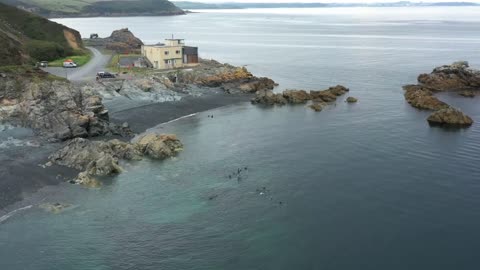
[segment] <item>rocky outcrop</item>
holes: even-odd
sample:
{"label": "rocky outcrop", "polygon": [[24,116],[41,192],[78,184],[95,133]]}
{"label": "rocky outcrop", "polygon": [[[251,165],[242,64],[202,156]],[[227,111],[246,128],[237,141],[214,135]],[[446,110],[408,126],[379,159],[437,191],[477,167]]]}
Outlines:
{"label": "rocky outcrop", "polygon": [[473,125],[473,120],[468,116],[456,109],[452,108],[445,108],[447,109],[442,109],[435,112],[429,116],[427,120],[430,124],[435,125],[443,125],[452,126],[467,127]]}
{"label": "rocky outcrop", "polygon": [[349,91],[349,89],[340,85],[336,85],[338,86],[331,87],[326,90],[318,91],[312,91],[308,92],[304,90],[286,90],[282,93],[275,93],[271,90],[267,90],[257,91],[255,96],[252,100],[253,104],[277,105],[292,104],[304,104],[313,99],[313,104],[309,107],[315,110],[319,111],[328,103],[336,101],[337,97],[342,95]]}
{"label": "rocky outcrop", "polygon": [[263,90],[272,90],[277,84],[272,80],[268,78],[255,76],[244,67],[237,67],[227,64],[223,64],[213,60],[200,59],[200,65],[189,70],[175,71],[171,76],[176,78],[176,82],[182,84],[191,84],[203,87],[215,87],[222,88],[225,92],[233,94],[238,93],[254,93]]}
{"label": "rocky outcrop", "polygon": [[72,168],[82,171],[73,182],[91,187],[97,187],[102,184],[95,177],[114,175],[122,172],[123,170],[119,164],[119,160],[139,160],[144,157],[148,157],[154,159],[164,159],[175,155],[182,150],[182,145],[175,135],[167,135],[147,134],[138,138],[135,143],[128,143],[117,140],[103,141],[93,141],[81,138],[78,138],[68,141],[64,147],[53,154],[49,157],[50,161],[55,164]]}
{"label": "rocky outcrop", "polygon": [[[0,117],[4,120],[34,129],[40,135],[51,139],[64,140],[79,137],[91,137],[114,134],[121,135],[130,135],[130,130],[109,123],[108,110],[103,106],[101,97],[87,91],[83,91],[67,82],[48,78],[41,79],[37,77],[30,78],[9,74],[4,78],[0,78],[0,109],[3,113]],[[29,76],[36,76],[36,73]]]}
{"label": "rocky outcrop", "polygon": [[469,68],[468,62],[461,61],[435,68],[431,74],[421,74],[418,78],[418,85],[407,85],[403,87],[405,91],[404,95],[407,102],[415,108],[435,111],[427,120],[431,125],[456,126],[468,126],[472,125],[473,121],[470,117],[466,115],[459,110],[451,107],[447,104],[439,100],[434,94],[435,91],[446,91],[468,89],[458,93],[463,96],[470,97],[476,96],[472,90],[480,89],[480,71]]}
{"label": "rocky outcrop", "polygon": [[285,99],[281,93],[275,93],[271,90],[260,90],[256,92],[255,96],[252,100],[252,103],[255,104],[276,105],[274,104],[282,105],[286,104],[287,100]]}
{"label": "rocky outcrop", "polygon": [[310,106],[309,104],[309,108],[310,108],[315,111],[318,112],[322,111],[325,106],[327,106],[327,103],[319,101],[315,101],[317,102],[313,102]]}
{"label": "rocky outcrop", "polygon": [[454,63],[450,65],[446,65],[439,67],[435,68],[430,74],[421,74],[418,78],[418,82],[423,86],[436,91],[444,91],[464,89],[480,89],[480,71],[469,68],[468,62],[464,61],[460,61]]}
{"label": "rocky outcrop", "polygon": [[441,101],[436,97],[434,96],[433,92],[422,86],[418,85],[408,85],[403,87],[405,91],[404,96],[408,103],[412,106],[419,109],[426,110],[438,110],[450,107],[449,105]]}
{"label": "rocky outcrop", "polygon": [[287,101],[288,103],[293,104],[303,104],[312,99],[309,93],[304,90],[287,90],[283,92],[283,96]]}
{"label": "rocky outcrop", "polygon": [[127,28],[122,29],[113,31],[110,37],[104,38],[89,39],[87,42],[90,46],[103,47],[109,50],[115,51],[119,53],[123,53],[135,51],[139,51],[142,45],[144,45],[142,41],[138,38],[134,36],[134,34]]}
{"label": "rocky outcrop", "polygon": [[327,90],[315,91],[310,91],[311,98],[314,100],[326,102],[328,103],[336,101],[337,97],[343,95],[348,92],[349,92],[349,89],[341,85],[337,85],[329,88]]}
{"label": "rocky outcrop", "polygon": [[464,90],[466,91],[462,91],[458,93],[460,96],[472,98],[476,96],[474,95],[476,95],[474,91],[468,90]]}

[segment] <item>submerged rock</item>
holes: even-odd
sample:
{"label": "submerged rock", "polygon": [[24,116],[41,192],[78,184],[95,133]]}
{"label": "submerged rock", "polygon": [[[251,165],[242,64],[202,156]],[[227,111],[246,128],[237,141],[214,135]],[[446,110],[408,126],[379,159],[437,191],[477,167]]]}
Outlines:
{"label": "submerged rock", "polygon": [[315,111],[319,112],[322,111],[325,105],[325,103],[319,102],[314,102],[313,104],[309,105],[309,109],[310,108]]}
{"label": "submerged rock", "polygon": [[348,97],[346,100],[347,103],[354,103],[358,102],[358,99],[353,97]]}
{"label": "submerged rock", "polygon": [[467,127],[473,125],[473,120],[462,112],[454,108],[445,108],[447,109],[442,109],[435,112],[429,116],[427,120],[430,124],[435,125],[456,126],[463,127]]}
{"label": "submerged rock", "polygon": [[60,213],[69,208],[73,205],[69,204],[53,203],[43,203],[45,204],[40,204],[39,207],[40,208],[46,211],[56,214]]}
{"label": "submerged rock", "polygon": [[475,98],[475,93],[474,91],[466,90],[464,91],[462,91],[458,93],[460,96],[473,98],[474,96]]}

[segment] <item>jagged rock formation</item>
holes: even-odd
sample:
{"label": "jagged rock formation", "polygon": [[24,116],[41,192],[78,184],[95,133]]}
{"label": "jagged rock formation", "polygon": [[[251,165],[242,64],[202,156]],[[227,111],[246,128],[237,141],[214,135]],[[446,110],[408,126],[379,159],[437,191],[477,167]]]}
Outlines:
{"label": "jagged rock formation", "polygon": [[175,155],[182,150],[182,145],[175,135],[167,135],[147,134],[142,136],[134,143],[123,142],[118,140],[102,141],[92,141],[81,138],[77,138],[69,141],[63,148],[52,154],[49,158],[53,163],[82,171],[73,182],[91,187],[97,187],[102,184],[94,177],[114,175],[122,172],[123,170],[119,164],[119,160],[139,160],[144,157],[148,157],[154,159],[164,159]]}
{"label": "jagged rock formation", "polygon": [[464,61],[460,61],[454,63],[450,65],[446,65],[439,67],[435,68],[430,74],[421,74],[418,78],[418,82],[425,87],[435,91],[447,91],[465,89],[480,89],[480,71],[473,69],[469,68],[468,62]]}
{"label": "jagged rock formation", "polygon": [[109,123],[108,110],[103,106],[101,97],[95,95],[91,92],[82,90],[65,81],[54,79],[41,71],[31,71],[27,79],[24,74],[13,74],[9,73],[0,79],[0,120],[4,120],[34,129],[40,135],[51,139],[64,140],[79,137],[92,137],[112,134],[129,135],[129,130]]}
{"label": "jagged rock formation", "polygon": [[135,37],[133,33],[127,28],[122,29],[113,31],[110,37],[104,38],[89,39],[88,42],[89,46],[102,47],[120,53],[138,52],[143,44],[143,43],[139,38]]}
{"label": "jagged rock formation", "polygon": [[176,78],[177,83],[186,84],[193,84],[202,87],[217,87],[221,88],[228,93],[254,93],[261,90],[271,90],[277,85],[273,80],[263,77],[260,78],[255,76],[244,67],[237,67],[227,64],[223,64],[213,60],[208,60],[200,59],[200,65],[190,70],[177,71],[171,74]]}
{"label": "jagged rock formation", "polygon": [[311,100],[312,100],[312,104],[308,106],[315,111],[321,111],[327,104],[335,101],[340,96],[348,92],[349,89],[340,85],[336,85],[338,86],[331,87],[325,90],[317,91],[312,91],[308,92],[304,90],[286,90],[282,93],[275,93],[271,90],[267,90],[257,91],[255,97],[250,101],[254,104],[274,105],[295,104],[304,104]]}
{"label": "jagged rock formation", "polygon": [[435,68],[430,74],[423,74],[419,75],[418,80],[419,84],[415,85],[408,85],[404,86],[405,93],[404,96],[408,103],[417,108],[427,110],[431,110],[436,111],[426,120],[433,125],[456,126],[470,126],[474,122],[471,118],[460,111],[441,101],[434,95],[434,91],[450,91],[468,89],[459,93],[461,96],[471,97],[475,96],[474,90],[480,89],[480,71],[469,68],[468,62],[464,61],[460,61],[452,64]]}

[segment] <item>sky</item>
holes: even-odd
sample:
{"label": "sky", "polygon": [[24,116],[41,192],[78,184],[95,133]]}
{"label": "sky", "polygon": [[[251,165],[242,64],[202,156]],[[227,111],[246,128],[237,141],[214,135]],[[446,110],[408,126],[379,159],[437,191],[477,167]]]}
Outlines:
{"label": "sky", "polygon": [[[360,3],[383,2],[397,2],[403,0],[184,0],[194,2],[213,3],[237,2],[250,3],[275,3],[286,2],[290,3],[295,2],[308,3],[312,3],[316,2],[321,3],[332,3],[330,2],[339,3]],[[480,0],[422,0],[424,1],[418,0],[408,0],[414,2],[475,2],[480,3]],[[174,0],[177,1],[184,1],[182,0]]]}

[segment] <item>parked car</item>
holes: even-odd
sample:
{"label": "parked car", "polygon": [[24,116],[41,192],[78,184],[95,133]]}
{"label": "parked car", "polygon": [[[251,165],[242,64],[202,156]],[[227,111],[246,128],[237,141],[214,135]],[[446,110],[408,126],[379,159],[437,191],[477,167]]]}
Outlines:
{"label": "parked car", "polygon": [[48,67],[48,61],[42,61],[40,62],[39,62],[38,66],[41,67],[45,68]]}
{"label": "parked car", "polygon": [[98,72],[97,75],[97,79],[104,78],[115,78],[115,75],[108,72]]}
{"label": "parked car", "polygon": [[76,68],[77,66],[78,65],[74,62],[64,62],[63,65],[64,68]]}

